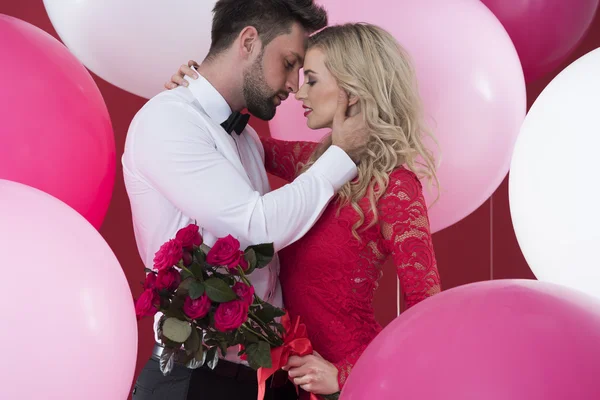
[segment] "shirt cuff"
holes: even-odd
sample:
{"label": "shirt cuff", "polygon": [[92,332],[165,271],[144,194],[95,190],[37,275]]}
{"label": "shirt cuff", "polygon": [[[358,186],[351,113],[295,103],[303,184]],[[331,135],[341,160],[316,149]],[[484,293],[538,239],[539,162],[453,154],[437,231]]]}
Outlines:
{"label": "shirt cuff", "polygon": [[337,146],[331,145],[316,161],[306,173],[318,174],[326,178],[332,185],[336,192],[346,183],[356,177],[357,173],[357,169],[356,165],[348,155],[347,153]]}

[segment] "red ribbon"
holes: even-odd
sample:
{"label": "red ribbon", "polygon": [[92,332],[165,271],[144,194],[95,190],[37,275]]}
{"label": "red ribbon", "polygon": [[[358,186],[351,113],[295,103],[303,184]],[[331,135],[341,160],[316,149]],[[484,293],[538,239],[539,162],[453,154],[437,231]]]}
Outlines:
{"label": "red ribbon", "polygon": [[[287,364],[289,357],[294,355],[299,356],[305,356],[313,353],[312,345],[307,336],[307,327],[302,323],[300,323],[300,317],[297,317],[293,327],[289,315],[287,313],[282,317],[281,322],[286,332],[283,345],[271,350],[272,368],[259,368],[257,372],[258,376],[258,400],[263,400],[266,388],[266,382],[274,373]],[[317,396],[311,393],[310,400],[318,400]]]}

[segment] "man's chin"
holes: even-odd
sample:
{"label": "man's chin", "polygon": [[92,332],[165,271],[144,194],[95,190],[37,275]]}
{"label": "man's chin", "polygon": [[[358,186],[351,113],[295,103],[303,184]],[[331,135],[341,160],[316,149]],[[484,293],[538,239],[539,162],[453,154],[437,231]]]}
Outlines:
{"label": "man's chin", "polygon": [[274,108],[268,110],[266,109],[258,109],[248,108],[248,112],[255,117],[265,121],[269,121],[273,119],[276,113],[276,107],[272,107]]}

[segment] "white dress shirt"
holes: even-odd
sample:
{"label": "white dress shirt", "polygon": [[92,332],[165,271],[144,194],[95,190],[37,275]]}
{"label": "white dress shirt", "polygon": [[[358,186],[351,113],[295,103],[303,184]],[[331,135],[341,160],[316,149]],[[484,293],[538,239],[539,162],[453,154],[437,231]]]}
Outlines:
{"label": "white dress shirt", "polygon": [[[271,192],[264,164],[264,150],[255,131],[248,125],[240,136],[234,132],[230,135],[219,125],[231,115],[230,107],[218,91],[201,75],[197,80],[188,80],[189,86],[163,92],[148,101],[133,119],[128,132],[122,161],[125,183],[131,206],[135,236],[139,253],[146,267],[153,268],[153,256],[162,244],[175,236],[179,229],[195,221],[200,226],[204,242],[211,247],[218,238],[230,234],[240,241],[242,250],[250,245],[273,242],[276,251],[298,240],[312,227],[336,192],[344,184],[356,176],[356,166],[343,150],[332,145],[308,171],[289,184]],[[258,296],[278,307],[282,306],[281,290],[278,282],[279,260],[275,257],[269,266],[253,272],[249,277]],[[238,362],[237,357],[228,354],[227,359]]]}

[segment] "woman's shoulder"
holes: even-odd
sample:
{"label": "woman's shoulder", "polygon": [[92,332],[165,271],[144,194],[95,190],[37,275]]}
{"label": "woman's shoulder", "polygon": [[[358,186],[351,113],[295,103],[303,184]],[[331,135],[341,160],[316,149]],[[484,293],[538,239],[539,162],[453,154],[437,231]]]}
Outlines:
{"label": "woman's shoulder", "polygon": [[399,190],[405,191],[407,190],[411,192],[417,191],[418,192],[422,191],[422,184],[420,180],[416,174],[412,171],[403,166],[399,166],[390,173],[388,187],[386,193],[392,192],[393,194]]}
{"label": "woman's shoulder", "polygon": [[424,197],[422,184],[416,173],[404,167],[399,167],[390,173],[388,186],[378,202],[378,208],[383,222],[397,222],[398,220],[409,216],[408,210],[416,207],[422,210],[426,205],[426,201]]}

